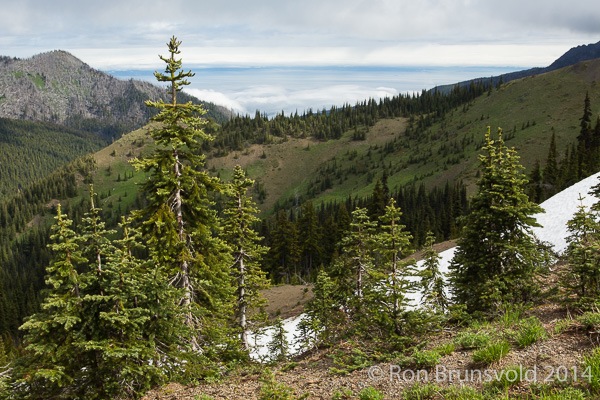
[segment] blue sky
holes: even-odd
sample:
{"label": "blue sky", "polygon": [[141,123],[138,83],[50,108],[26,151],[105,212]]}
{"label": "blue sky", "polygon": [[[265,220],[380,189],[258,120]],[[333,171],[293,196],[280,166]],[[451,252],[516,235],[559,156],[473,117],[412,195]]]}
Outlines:
{"label": "blue sky", "polygon": [[[183,40],[182,57],[187,68],[328,66],[446,67],[460,66],[501,67],[523,67],[546,66],[574,45],[600,42],[600,7],[592,0],[352,0],[255,1],[241,0],[196,1],[116,0],[91,1],[85,0],[26,0],[14,1],[0,0],[0,54],[25,58],[41,52],[57,49],[67,50],[94,68],[105,70],[161,69],[157,55],[165,53],[165,44],[173,34]],[[215,91],[227,95],[217,87],[203,87],[196,90]],[[293,78],[277,87],[287,89]],[[242,90],[248,90],[253,86],[250,81]],[[380,86],[368,86],[373,93]],[[320,86],[327,87],[325,79]]]}

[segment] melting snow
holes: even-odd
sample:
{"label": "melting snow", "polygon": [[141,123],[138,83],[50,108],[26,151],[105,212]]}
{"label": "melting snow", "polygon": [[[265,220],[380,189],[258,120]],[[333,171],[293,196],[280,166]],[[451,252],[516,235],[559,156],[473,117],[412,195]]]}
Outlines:
{"label": "melting snow", "polygon": [[[600,172],[579,182],[555,195],[540,205],[546,212],[534,215],[541,227],[533,228],[533,232],[541,241],[549,243],[558,254],[563,253],[567,247],[566,238],[568,236],[567,223],[572,217],[581,203],[588,208],[599,199],[589,194],[590,188],[599,183]],[[268,328],[259,335],[250,334],[250,342],[253,346],[251,356],[258,360],[264,360],[269,358],[267,346],[271,339],[273,328]],[[289,351],[290,355],[298,354],[301,350],[300,346],[296,338],[298,330],[298,324],[304,317],[304,313],[296,317],[284,320],[284,326],[287,333],[286,337],[290,346]],[[439,253],[440,258],[439,265],[441,271],[446,274],[456,248],[454,247]],[[410,297],[415,305],[419,303],[421,295],[418,293],[413,293]],[[583,203],[578,199],[583,196]],[[416,265],[421,266],[422,260]]]}
{"label": "melting snow", "polygon": [[[251,351],[250,354],[253,359],[260,361],[270,361],[272,356],[269,352],[268,346],[272,339],[275,329],[274,327],[267,327],[267,328],[258,332],[250,332],[248,336],[248,341],[251,347]],[[297,337],[298,333],[300,330],[298,326],[299,324],[305,316],[305,314],[301,314],[301,315],[283,320],[283,325],[286,333],[285,337],[288,344],[288,355],[292,356],[301,353],[302,348]]]}

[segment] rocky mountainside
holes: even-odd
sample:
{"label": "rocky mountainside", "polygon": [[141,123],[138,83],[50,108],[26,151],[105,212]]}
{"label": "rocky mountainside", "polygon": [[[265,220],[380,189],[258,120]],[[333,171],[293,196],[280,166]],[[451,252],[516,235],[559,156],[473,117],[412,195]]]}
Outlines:
{"label": "rocky mountainside", "polygon": [[[123,133],[138,128],[148,121],[150,111],[144,104],[144,100],[165,98],[166,92],[161,88],[146,82],[134,80],[123,81],[92,68],[67,52],[58,50],[40,54],[27,59],[0,58],[0,117],[16,119],[51,122],[101,134],[107,138],[116,137]],[[227,114],[226,110],[208,103],[209,115],[218,121],[224,120]]]}

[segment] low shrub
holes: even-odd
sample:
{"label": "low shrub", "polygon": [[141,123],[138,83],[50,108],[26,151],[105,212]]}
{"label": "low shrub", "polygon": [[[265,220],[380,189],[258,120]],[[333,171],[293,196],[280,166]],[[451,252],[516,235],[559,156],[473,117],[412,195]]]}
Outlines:
{"label": "low shrub", "polygon": [[358,396],[360,400],[384,400],[384,395],[379,391],[372,387],[366,387],[360,391]]}
{"label": "low shrub", "polygon": [[583,372],[582,377],[586,379],[591,391],[597,394],[600,393],[600,347],[595,347],[590,354],[584,357],[583,364],[584,371]]}
{"label": "low shrub", "polygon": [[440,362],[441,356],[439,352],[435,350],[415,350],[412,356],[415,368],[420,369],[431,369],[436,366]]}

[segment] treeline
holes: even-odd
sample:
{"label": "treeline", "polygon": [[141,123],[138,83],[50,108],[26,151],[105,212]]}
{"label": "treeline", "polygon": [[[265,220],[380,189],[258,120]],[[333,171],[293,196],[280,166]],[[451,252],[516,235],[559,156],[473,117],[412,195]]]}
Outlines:
{"label": "treeline", "polygon": [[328,202],[315,206],[309,199],[300,206],[278,210],[275,215],[263,220],[260,230],[265,245],[270,249],[264,262],[264,267],[273,282],[278,283],[314,282],[318,268],[330,264],[340,251],[339,243],[343,234],[350,226],[350,216],[356,209],[363,208],[368,210],[368,216],[376,222],[384,213],[391,198],[403,213],[402,220],[407,230],[411,235],[410,248],[415,250],[424,246],[428,232],[438,241],[448,240],[456,237],[460,230],[458,218],[467,214],[469,209],[466,187],[461,181],[453,185],[448,183],[442,188],[426,189],[424,185],[411,184],[390,193],[385,175],[377,181],[372,194],[364,198],[349,198],[342,202]]}
{"label": "treeline", "polygon": [[[377,101],[373,99],[366,100],[353,106],[348,104],[327,110],[317,111],[310,110],[285,116],[283,112],[271,119],[257,111],[254,116],[236,116],[221,126],[212,145],[218,154],[224,154],[231,150],[240,150],[251,144],[271,144],[276,138],[281,139],[288,137],[310,137],[320,140],[339,139],[344,132],[355,130],[354,136],[356,140],[364,139],[364,132],[382,118],[407,117],[414,115],[425,115],[431,121],[438,120],[449,111],[470,101],[489,90],[489,83],[479,82],[466,86],[457,86],[449,93],[423,90],[420,94],[402,94]],[[210,149],[210,145],[206,144],[205,149]]]}
{"label": "treeline", "polygon": [[593,116],[589,94],[586,93],[582,115],[580,119],[580,132],[575,143],[570,144],[561,158],[556,149],[555,133],[553,130],[549,145],[548,153],[543,167],[538,159],[529,176],[530,180],[528,192],[530,198],[539,203],[568,187],[600,170],[600,116],[596,117],[595,124],[593,120]]}
{"label": "treeline", "polygon": [[[414,358],[409,365],[423,366],[416,356],[430,331],[475,321],[479,328],[481,320],[490,321],[547,300],[549,296],[569,307],[570,312],[582,313],[592,311],[596,319],[600,296],[598,264],[600,201],[590,208],[581,207],[568,223],[566,266],[554,272],[560,279],[544,288],[541,278],[547,276],[556,259],[552,251],[535,237],[531,228],[536,224],[534,215],[542,211],[541,207],[530,200],[526,194],[527,180],[515,149],[506,147],[501,130],[494,139],[488,129],[480,158],[478,187],[462,226],[446,281],[440,271],[440,256],[432,249],[433,235],[428,235],[421,265],[404,256],[410,253],[411,236],[404,226],[404,214],[391,199],[380,216],[371,216],[369,208],[356,208],[351,214],[347,228],[338,240],[339,250],[334,260],[319,270],[314,289],[315,297],[307,306],[307,316],[300,331],[314,333],[301,335],[307,349],[351,340],[359,346],[362,341],[376,341],[378,347]],[[361,363],[369,357],[353,348],[342,366],[352,365],[352,357],[361,357]],[[589,193],[598,196],[600,189],[599,183]]]}

